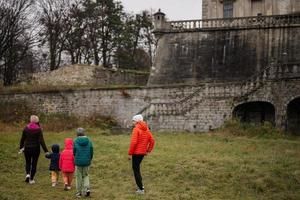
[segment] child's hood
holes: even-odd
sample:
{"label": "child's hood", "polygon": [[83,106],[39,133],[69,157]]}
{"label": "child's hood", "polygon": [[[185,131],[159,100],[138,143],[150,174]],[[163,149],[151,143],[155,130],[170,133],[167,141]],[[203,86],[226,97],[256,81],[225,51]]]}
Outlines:
{"label": "child's hood", "polygon": [[137,121],[136,127],[144,131],[147,131],[148,129],[148,124],[147,126],[146,122],[140,121],[138,123]]}
{"label": "child's hood", "polygon": [[73,149],[73,139],[71,138],[66,138],[65,141],[65,149]]}
{"label": "child's hood", "polygon": [[59,145],[57,144],[53,144],[52,147],[52,152],[55,153],[59,153],[60,149]]}
{"label": "child's hood", "polygon": [[81,137],[77,137],[76,141],[75,141],[78,145],[83,146],[87,146],[89,142],[89,141],[88,137],[84,136],[79,136]]}

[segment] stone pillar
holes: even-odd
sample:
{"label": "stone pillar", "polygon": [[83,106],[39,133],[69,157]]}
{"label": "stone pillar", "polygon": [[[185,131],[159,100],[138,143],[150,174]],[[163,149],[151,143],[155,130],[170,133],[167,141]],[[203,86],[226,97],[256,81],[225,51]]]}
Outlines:
{"label": "stone pillar", "polygon": [[202,0],[202,19],[208,19],[208,14],[209,5],[208,1],[210,0]]}
{"label": "stone pillar", "polygon": [[275,121],[276,128],[280,129],[284,131],[286,131],[286,126],[287,116],[286,109],[279,109],[281,110],[276,110]]}
{"label": "stone pillar", "polygon": [[290,14],[292,13],[292,9],[291,0],[282,0],[278,1],[276,0],[277,4],[276,2],[277,6],[276,7],[276,12],[273,14],[277,15],[281,15]]}
{"label": "stone pillar", "polygon": [[298,0],[292,0],[292,13],[299,13],[300,11],[300,1]]}

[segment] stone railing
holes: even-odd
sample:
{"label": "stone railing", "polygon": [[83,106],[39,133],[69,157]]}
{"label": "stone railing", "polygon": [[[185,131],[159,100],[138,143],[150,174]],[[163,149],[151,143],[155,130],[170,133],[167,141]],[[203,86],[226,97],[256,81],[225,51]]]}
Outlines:
{"label": "stone railing", "polygon": [[253,93],[263,86],[268,80],[276,80],[290,78],[300,78],[300,62],[291,63],[291,62],[286,64],[278,63],[272,63],[268,65],[258,72],[254,74],[248,79],[241,83],[236,82],[232,83],[224,83],[226,84],[218,83],[204,84],[199,86],[195,91],[183,98],[178,101],[172,102],[165,102],[160,103],[154,102],[149,104],[137,113],[143,115],[146,120],[152,117],[163,115],[184,115],[191,110],[200,103],[207,98],[213,98],[220,97],[233,98],[233,101],[241,101],[245,98]]}
{"label": "stone railing", "polygon": [[139,110],[139,114],[142,114],[146,119],[152,116],[163,115],[182,115],[189,111],[197,104],[201,102],[202,98],[197,96],[197,94],[202,93],[205,88],[205,86],[200,87],[198,88],[192,93],[183,98],[178,101],[174,102],[158,103],[151,103],[145,107],[140,111]]}
{"label": "stone railing", "polygon": [[141,110],[140,110],[138,114],[142,114],[146,119],[150,119],[148,118],[158,116],[165,115],[184,115],[192,110],[198,105],[208,98],[230,98],[242,95],[241,92],[240,83],[233,82],[235,83],[211,83],[199,85],[195,91],[183,98],[178,101],[170,102],[153,102],[149,104]]}
{"label": "stone railing", "polygon": [[241,84],[241,94],[236,97],[235,96],[235,100],[240,100],[248,96],[256,91],[264,85],[267,80],[275,80],[293,78],[293,79],[298,78],[300,78],[300,63],[298,62],[290,62],[286,63],[272,63],[264,68],[260,71],[252,76]]}
{"label": "stone railing", "polygon": [[248,96],[252,93],[256,91],[261,87],[262,87],[264,83],[272,77],[274,77],[272,73],[276,67],[274,67],[274,64],[269,64],[271,65],[268,65],[260,71],[259,72],[254,74],[248,79],[240,84],[241,88],[241,94],[234,98],[235,101],[240,100]]}
{"label": "stone railing", "polygon": [[166,22],[167,26],[170,31],[179,31],[203,29],[227,28],[231,29],[232,28],[245,28],[268,27],[278,27],[283,26],[300,25],[300,14],[293,14],[291,15],[283,15],[261,16],[246,17],[228,18],[220,18],[212,19],[192,20],[172,21]]}
{"label": "stone railing", "polygon": [[273,78],[282,79],[282,78],[284,79],[291,78],[295,79],[296,78],[300,78],[300,61],[296,61],[294,62],[280,63],[276,65],[273,69],[274,70],[270,72],[273,76]]}

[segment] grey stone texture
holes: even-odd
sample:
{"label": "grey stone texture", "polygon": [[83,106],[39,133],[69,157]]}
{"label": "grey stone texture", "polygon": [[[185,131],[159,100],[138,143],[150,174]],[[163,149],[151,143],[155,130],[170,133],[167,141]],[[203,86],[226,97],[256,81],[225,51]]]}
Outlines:
{"label": "grey stone texture", "polygon": [[[220,127],[226,120],[231,119],[234,110],[237,106],[250,102],[267,102],[273,105],[275,110],[275,123],[278,128],[286,129],[287,121],[287,112],[289,103],[294,100],[300,97],[300,79],[269,79],[256,84],[255,82],[242,85],[238,83],[205,83],[195,86],[157,87],[124,90],[120,89],[109,89],[79,90],[71,91],[35,93],[25,94],[10,94],[0,95],[0,101],[17,101],[21,100],[26,102],[36,110],[47,113],[72,113],[78,116],[83,117],[94,115],[113,116],[123,128],[130,128],[132,116],[138,113],[142,113],[153,130],[167,130],[199,132],[208,131]],[[242,96],[248,91],[247,97]]]}
{"label": "grey stone texture", "polygon": [[[44,85],[51,86],[56,86],[93,85],[146,85],[148,79],[149,73],[145,72],[134,71],[118,69],[119,70],[106,69],[100,66],[84,65],[73,65],[69,66],[65,66],[53,71],[36,73],[32,75],[31,80],[29,78],[30,84]],[[28,84],[28,81],[21,83],[22,84]]]}
{"label": "grey stone texture", "polygon": [[296,62],[299,66],[300,50],[300,16],[297,16],[297,24],[291,25],[279,22],[281,25],[277,26],[257,27],[236,28],[228,29],[220,27],[214,28],[191,29],[187,28],[179,29],[157,30],[158,39],[157,55],[149,78],[148,85],[185,84],[196,84],[200,82],[207,81],[221,82],[228,81],[241,81],[252,75],[261,71],[264,67],[273,63],[279,63],[292,65]]}

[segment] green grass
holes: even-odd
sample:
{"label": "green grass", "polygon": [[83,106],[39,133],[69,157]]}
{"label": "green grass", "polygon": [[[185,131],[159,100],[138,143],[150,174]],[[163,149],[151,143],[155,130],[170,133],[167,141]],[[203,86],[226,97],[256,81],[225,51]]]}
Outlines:
{"label": "green grass", "polygon": [[[130,138],[129,134],[117,135],[112,135],[107,131],[96,129],[88,129],[88,135],[94,142],[95,154],[90,173],[93,199],[144,199],[165,200],[234,199],[300,199],[300,139],[288,139],[280,138],[275,140],[271,139],[224,136],[218,136],[206,134],[187,134],[153,133],[157,143],[153,153],[145,158],[142,164],[142,171],[146,192],[145,196],[138,196],[134,194],[135,186],[130,163],[127,159],[127,151]],[[12,132],[2,132],[0,142],[0,199],[11,199],[15,200],[22,199],[74,199],[75,190],[64,192],[62,183],[57,187],[52,189],[48,168],[49,162],[41,154],[38,166],[35,185],[24,184],[24,157],[17,154],[20,133]],[[46,142],[48,146],[56,142],[62,146],[65,137],[74,137],[74,133],[70,132],[55,133],[45,133]]]}

